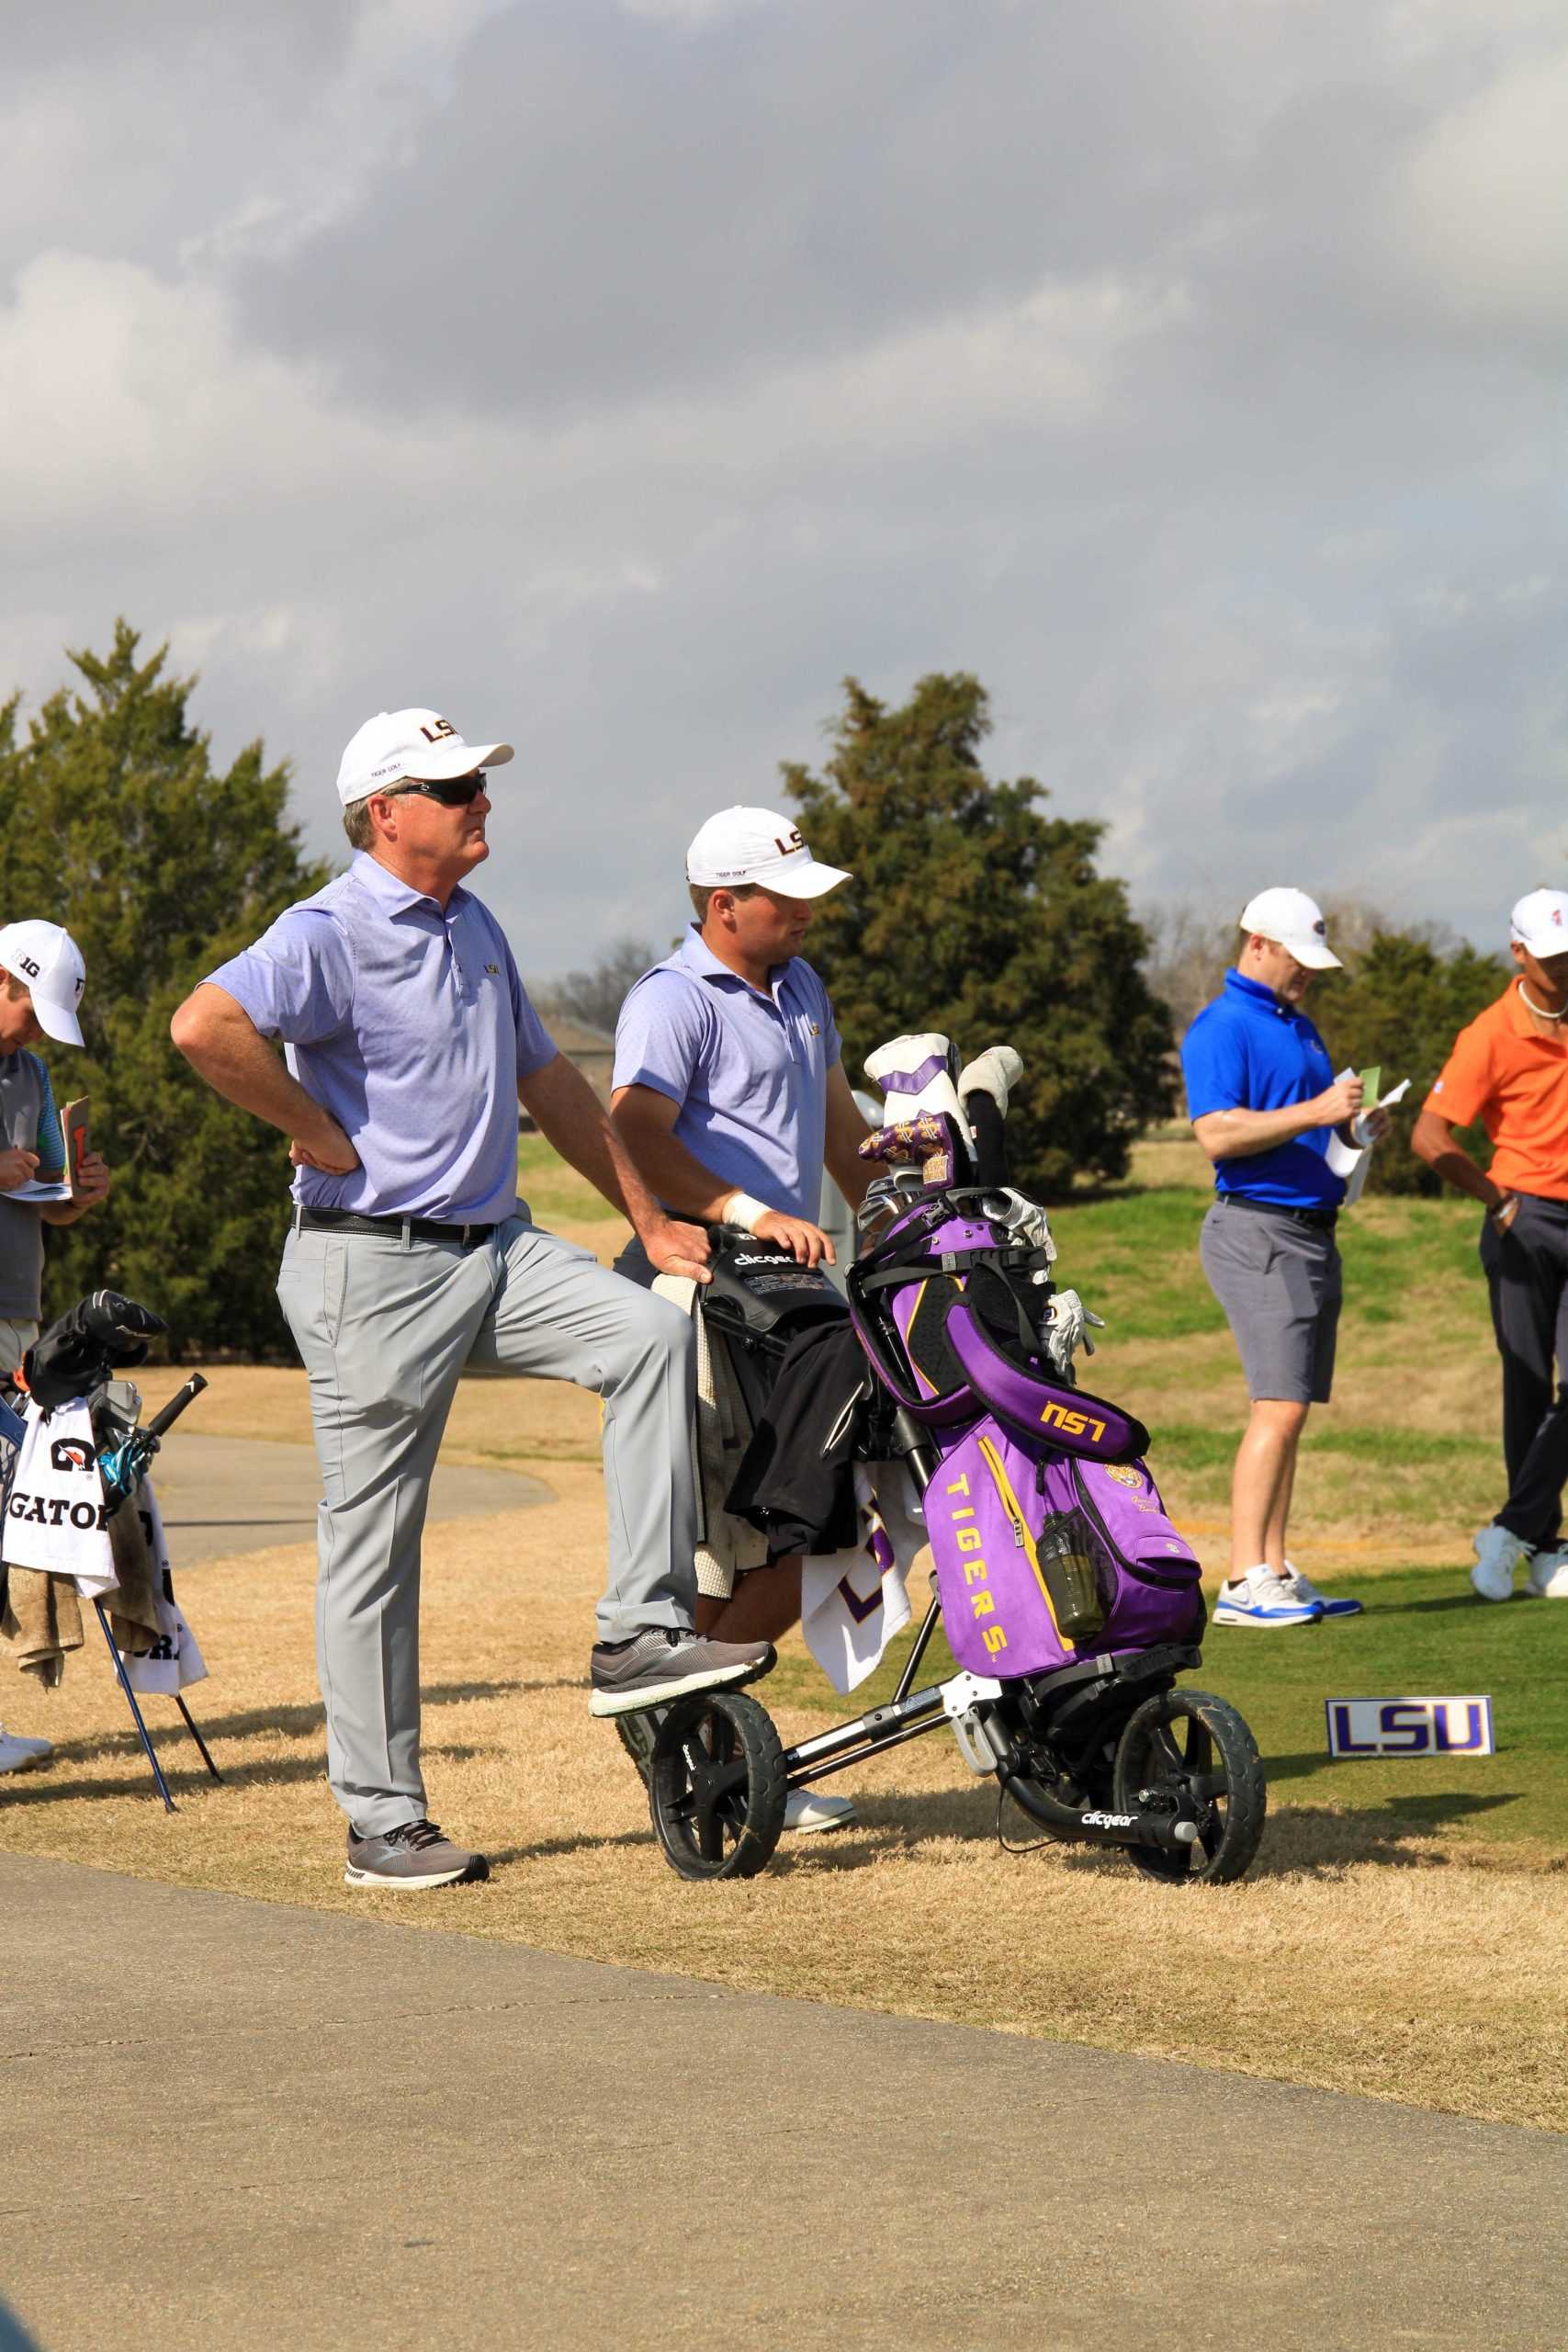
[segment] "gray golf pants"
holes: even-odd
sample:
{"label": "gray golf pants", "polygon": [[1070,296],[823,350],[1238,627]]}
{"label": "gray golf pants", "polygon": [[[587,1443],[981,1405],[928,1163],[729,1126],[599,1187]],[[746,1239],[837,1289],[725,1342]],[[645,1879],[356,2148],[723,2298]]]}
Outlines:
{"label": "gray golf pants", "polygon": [[694,1608],[695,1517],[689,1473],[694,1346],[689,1317],[599,1266],[589,1253],[514,1216],[477,1247],[300,1227],[288,1236],[276,1293],[307,1370],[325,1498],[319,1508],[318,1666],[327,1720],[329,1779],[337,1803],[363,1835],[383,1834],[423,1817],[427,1808],[420,1768],[419,1600],[421,1543],[430,1478],[460,1373],[468,1364],[572,1382],[601,1395],[609,1537],[607,1589],[596,1612],[600,1639],[621,1640],[648,1626],[689,1627]]}

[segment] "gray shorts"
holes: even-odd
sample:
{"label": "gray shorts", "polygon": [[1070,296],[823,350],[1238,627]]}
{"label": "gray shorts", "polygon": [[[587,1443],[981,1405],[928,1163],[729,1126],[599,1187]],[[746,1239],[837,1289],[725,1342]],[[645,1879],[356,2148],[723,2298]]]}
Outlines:
{"label": "gray shorts", "polygon": [[1326,1403],[1330,1396],[1342,1294],[1342,1264],[1332,1227],[1307,1225],[1285,1212],[1254,1211],[1214,1204],[1204,1216],[1199,1252],[1209,1283],[1224,1311],[1240,1354],[1251,1398]]}

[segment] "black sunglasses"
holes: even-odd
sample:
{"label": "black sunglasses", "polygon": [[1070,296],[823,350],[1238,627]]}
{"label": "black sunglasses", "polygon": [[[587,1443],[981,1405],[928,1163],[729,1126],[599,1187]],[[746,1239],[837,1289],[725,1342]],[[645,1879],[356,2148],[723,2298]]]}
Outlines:
{"label": "black sunglasses", "polygon": [[431,797],[448,808],[469,807],[479,795],[486,790],[488,779],[485,771],[478,771],[465,776],[441,780],[405,780],[390,797],[395,797],[416,793]]}

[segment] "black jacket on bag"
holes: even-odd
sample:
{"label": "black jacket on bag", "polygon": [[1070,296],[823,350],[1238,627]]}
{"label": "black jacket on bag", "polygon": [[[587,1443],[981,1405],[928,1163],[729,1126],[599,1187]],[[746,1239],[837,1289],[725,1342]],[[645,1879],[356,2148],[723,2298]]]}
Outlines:
{"label": "black jacket on bag", "polygon": [[869,1385],[865,1359],[849,1319],[837,1317],[807,1327],[790,1343],[727,1499],[727,1508],[767,1535],[771,1560],[803,1554],[830,1554],[856,1544],[859,1533],[853,1472],[856,1402]]}

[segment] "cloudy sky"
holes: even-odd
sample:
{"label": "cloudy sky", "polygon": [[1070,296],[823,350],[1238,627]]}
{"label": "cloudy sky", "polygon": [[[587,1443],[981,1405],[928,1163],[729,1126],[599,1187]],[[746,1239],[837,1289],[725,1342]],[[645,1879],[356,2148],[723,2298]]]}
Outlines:
{"label": "cloudy sky", "polygon": [[60,0],[7,16],[0,218],[0,681],[38,695],[60,681],[64,642],[102,644],[119,612],[202,677],[195,708],[222,757],[256,734],[294,764],[296,808],[317,846],[332,846],[340,746],[370,710],[413,700],[514,741],[483,885],[535,976],[582,962],[623,933],[665,936],[682,919],[681,851],[701,816],[730,798],[776,799],[776,762],[817,755],[844,673],[895,699],[925,670],[973,668],[995,698],[995,772],[1035,774],[1065,813],[1100,815],[1140,904],[1228,905],[1280,878],[1491,937],[1514,894],[1568,876],[1568,564],[1564,563],[1564,391],[1568,368],[1568,22],[1560,0],[271,0],[264,11],[188,0]]}

